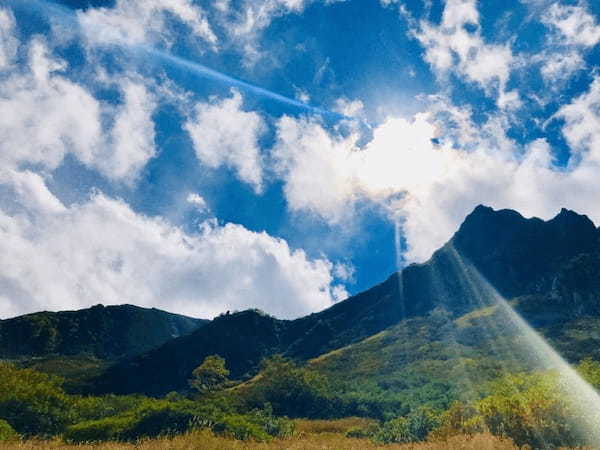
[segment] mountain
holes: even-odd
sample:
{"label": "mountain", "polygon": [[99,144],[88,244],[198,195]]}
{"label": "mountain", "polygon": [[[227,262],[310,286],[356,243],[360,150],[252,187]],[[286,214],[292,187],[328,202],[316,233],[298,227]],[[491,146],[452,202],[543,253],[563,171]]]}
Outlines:
{"label": "mountain", "polygon": [[[160,396],[170,391],[186,389],[191,372],[207,355],[218,354],[227,360],[233,378],[244,379],[256,373],[263,358],[278,352],[299,360],[308,360],[335,350],[334,354],[343,354],[343,348],[361,342],[372,342],[380,332],[388,333],[395,327],[402,329],[418,322],[435,334],[440,324],[428,318],[441,314],[449,324],[466,315],[492,307],[492,295],[482,295],[481,291],[495,288],[498,294],[508,299],[519,299],[523,311],[535,304],[535,311],[557,309],[559,319],[566,308],[570,317],[573,311],[595,314],[595,289],[598,278],[588,277],[583,285],[577,276],[596,271],[600,246],[600,232],[588,218],[568,210],[562,210],[553,220],[527,219],[512,210],[496,210],[479,205],[465,220],[453,237],[425,263],[411,265],[394,274],[381,284],[341,302],[323,311],[292,321],[279,320],[253,310],[222,316],[188,335],[170,341],[164,345],[141,355],[121,361],[110,368],[96,381],[99,392],[131,393],[138,392]],[[558,323],[551,314],[545,319],[548,326]],[[583,294],[575,291],[586,283],[590,286]],[[466,336],[478,336],[468,327],[464,327]],[[403,342],[412,335],[401,332]],[[488,319],[495,314],[484,313],[480,316]],[[412,357],[417,357],[420,353],[411,351]]]}
{"label": "mountain", "polygon": [[76,311],[50,312],[38,312],[0,321],[0,359],[17,359],[38,357],[83,355],[103,360],[114,360],[139,354],[159,346],[172,339],[189,333],[197,329],[207,321],[170,313],[160,310],[143,308],[131,305],[107,306],[97,305],[90,308]]}

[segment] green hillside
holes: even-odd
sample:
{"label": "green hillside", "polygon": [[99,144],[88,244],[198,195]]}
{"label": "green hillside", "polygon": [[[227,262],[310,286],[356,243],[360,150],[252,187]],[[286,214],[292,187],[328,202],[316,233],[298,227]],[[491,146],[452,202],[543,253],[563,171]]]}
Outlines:
{"label": "green hillside", "polygon": [[113,360],[145,352],[176,337],[187,334],[196,329],[207,321],[169,313],[155,309],[150,309],[129,305],[106,306],[98,305],[90,308],[76,311],[44,312],[35,313],[0,321],[0,358],[46,357],[52,355],[79,355],[83,354],[101,359]]}
{"label": "green hillside", "polygon": [[[396,326],[408,326],[414,321],[427,321],[434,311],[441,309],[453,320],[471,312],[493,305],[493,300],[469,279],[469,271],[473,271],[507,298],[519,298],[523,312],[532,307],[545,312],[532,318],[536,323],[550,320],[553,313],[561,320],[564,312],[571,314],[573,301],[582,315],[596,315],[597,303],[593,297],[598,290],[596,275],[600,233],[587,217],[565,210],[547,223],[537,218],[527,219],[512,210],[496,211],[479,205],[465,220],[455,235],[424,264],[414,264],[391,276],[383,283],[320,312],[291,321],[279,320],[256,311],[247,311],[222,316],[194,332],[137,357],[123,361],[111,367],[97,381],[98,392],[141,393],[160,396],[174,390],[186,390],[192,370],[200,364],[207,355],[218,354],[227,360],[233,378],[243,380],[251,377],[258,371],[263,358],[279,353],[299,361],[304,361],[360,341]],[[448,344],[442,337],[437,344],[432,336],[426,336],[427,345]],[[411,349],[412,358],[422,359],[422,355]],[[439,348],[441,354],[450,350]]]}

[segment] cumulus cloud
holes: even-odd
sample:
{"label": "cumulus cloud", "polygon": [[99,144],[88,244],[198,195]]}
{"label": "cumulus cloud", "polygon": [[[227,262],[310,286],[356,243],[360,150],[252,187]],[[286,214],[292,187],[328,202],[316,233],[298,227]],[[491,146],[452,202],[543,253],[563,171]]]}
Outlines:
{"label": "cumulus cloud", "polygon": [[455,70],[469,81],[478,84],[489,94],[496,92],[499,107],[504,108],[517,106],[520,100],[516,91],[506,92],[506,85],[509,79],[514,59],[511,49],[509,45],[491,44],[485,42],[481,34],[479,22],[479,15],[475,0],[448,0],[445,5],[441,23],[437,25],[422,20],[413,34],[425,49],[425,59],[440,76],[444,77]]}
{"label": "cumulus cloud", "polygon": [[578,5],[563,5],[559,3],[554,3],[550,7],[543,19],[546,23],[554,27],[561,33],[567,44],[589,47],[594,46],[600,42],[600,27],[596,22],[595,18],[590,14],[584,6]]}
{"label": "cumulus cloud", "polygon": [[119,86],[124,98],[123,103],[116,108],[114,116],[114,124],[111,130],[110,137],[94,165],[107,177],[118,180],[123,180],[131,184],[145,165],[156,153],[154,141],[155,137],[154,123],[152,119],[152,115],[156,107],[156,100],[143,83],[127,79],[123,79]]}
{"label": "cumulus cloud", "polygon": [[95,44],[120,44],[135,45],[153,43],[160,41],[167,44],[172,40],[171,31],[168,25],[168,19],[174,19],[189,28],[195,36],[214,46],[217,42],[217,38],[211,28],[204,10],[189,0],[147,0],[141,1],[117,0],[116,5],[110,8],[89,8],[85,11],[78,13],[78,20],[90,43]]}
{"label": "cumulus cloud", "polygon": [[189,193],[186,199],[186,200],[189,204],[194,206],[198,211],[203,212],[208,212],[209,208],[204,198],[198,194],[196,193]]}
{"label": "cumulus cloud", "polygon": [[241,180],[251,185],[258,194],[262,191],[263,179],[263,171],[259,144],[259,140],[266,128],[263,120],[258,113],[242,110],[243,99],[239,91],[233,90],[231,97],[220,100],[214,99],[207,103],[196,104],[195,113],[184,125],[192,140],[197,157],[204,164],[209,167],[216,168],[224,166],[234,169]]}
{"label": "cumulus cloud", "polygon": [[320,1],[326,5],[341,0],[243,0],[234,4],[229,0],[219,0],[214,6],[217,17],[217,21],[225,32],[232,43],[242,49],[244,60],[247,65],[254,65],[263,55],[258,42],[262,32],[277,18],[290,14],[299,14],[309,5]]}
{"label": "cumulus cloud", "polygon": [[277,123],[277,140],[272,152],[275,172],[284,180],[284,193],[291,211],[307,211],[334,223],[338,223],[352,214],[354,188],[352,155],[354,139],[330,135],[319,123],[306,119],[295,119],[284,115]]}
{"label": "cumulus cloud", "polygon": [[542,23],[546,25],[549,31],[546,36],[546,45],[542,52],[533,56],[531,60],[541,62],[541,73],[548,87],[554,90],[559,87],[572,76],[574,72],[585,69],[586,65],[583,57],[587,51],[600,42],[600,28],[595,19],[589,12],[585,4],[573,5],[563,5],[559,3],[553,3],[547,7],[541,17]]}
{"label": "cumulus cloud", "polygon": [[543,55],[544,62],[541,68],[541,74],[545,81],[549,84],[559,81],[569,79],[574,72],[581,69],[585,66],[582,55],[579,51],[575,50],[557,51],[555,49],[552,51],[546,51]]}
{"label": "cumulus cloud", "polygon": [[[301,250],[292,249],[284,240],[234,224],[220,224],[214,217],[202,222],[196,231],[186,231],[159,217],[148,217],[134,211],[124,202],[95,191],[88,200],[66,205],[48,189],[47,181],[69,154],[113,181],[132,183],[150,158],[155,155],[153,114],[158,102],[153,86],[139,77],[125,74],[110,77],[103,86],[121,95],[116,102],[100,101],[90,89],[68,77],[68,63],[51,55],[46,42],[38,37],[22,44],[15,36],[13,15],[0,10],[0,21],[3,25],[0,43],[5,68],[0,84],[0,219],[0,316],[5,317],[45,309],[68,309],[85,307],[99,302],[110,304],[127,302],[209,318],[225,310],[257,307],[280,317],[294,317],[322,309],[348,294],[335,280],[347,276],[342,269],[325,258],[310,258]],[[198,105],[187,126],[193,138],[198,157],[207,165],[231,167],[258,192],[262,189],[262,164],[257,142],[265,125],[258,113],[243,111],[241,94],[234,92],[230,98]],[[191,193],[181,201],[211,217],[210,211],[201,195]],[[11,60],[20,47],[29,57],[19,68]]]}
{"label": "cumulus cloud", "polygon": [[[37,37],[28,44],[28,63],[26,68],[14,69],[6,72],[8,76],[0,80],[0,116],[4,117],[0,124],[0,158],[4,164],[15,167],[25,164],[36,164],[46,170],[52,171],[60,165],[66,154],[72,154],[84,164],[98,171],[110,179],[132,184],[142,168],[155,153],[152,114],[156,105],[152,95],[148,92],[142,81],[123,78],[119,87],[123,94],[123,102],[117,106],[101,103],[83,86],[70,80],[63,75],[67,68],[66,62],[50,56],[46,43]],[[114,124],[109,128],[102,125],[108,118]]]}
{"label": "cumulus cloud", "polygon": [[14,37],[15,29],[15,20],[13,15],[10,10],[4,9],[0,9],[0,70],[5,70],[12,65],[17,50],[18,40]]}
{"label": "cumulus cloud", "polygon": [[405,256],[408,261],[422,261],[449,239],[464,218],[477,204],[482,203],[498,208],[514,208],[529,216],[550,218],[565,206],[586,214],[600,224],[600,211],[596,199],[600,186],[600,116],[597,106],[600,102],[600,78],[596,78],[588,91],[560,110],[555,116],[564,120],[563,134],[574,152],[573,162],[566,169],[555,166],[552,149],[543,138],[520,146],[506,137],[505,126],[500,118],[493,117],[481,127],[476,127],[467,111],[434,105],[428,113],[417,114],[412,120],[393,118],[387,120],[374,130],[373,138],[362,150],[357,147],[355,138],[342,138],[334,132],[325,130],[320,124],[302,119],[282,118],[278,125],[278,142],[274,150],[287,201],[292,210],[311,212],[333,223],[339,223],[358,201],[375,201],[387,207],[391,217],[400,223],[408,245]]}
{"label": "cumulus cloud", "polygon": [[582,160],[586,161],[593,160],[600,163],[600,76],[596,76],[588,91],[576,98],[570,103],[561,107],[559,111],[555,114],[555,117],[565,119],[565,125],[563,128],[563,133],[576,158],[572,158],[577,165]]}
{"label": "cumulus cloud", "polygon": [[98,146],[101,134],[100,117],[100,105],[87,90],[56,73],[65,68],[64,62],[55,60],[49,57],[45,43],[38,39],[31,43],[29,49],[29,63],[25,73],[16,70],[0,81],[0,115],[3,119],[0,123],[0,139],[1,157],[5,164],[16,165],[26,162],[42,165],[50,169],[56,168],[62,161],[66,153],[70,152],[86,163],[91,163],[95,157],[94,151]]}
{"label": "cumulus cloud", "polygon": [[213,219],[204,223],[198,233],[188,234],[160,219],[147,217],[134,212],[124,203],[97,193],[85,202],[66,207],[49,192],[40,176],[30,172],[6,171],[0,174],[0,275],[0,316],[4,317],[42,309],[82,308],[99,302],[110,304],[129,302],[148,307],[156,307],[202,317],[211,317],[225,310],[257,307],[281,317],[294,317],[325,308],[342,294],[340,287],[334,285],[334,265],[325,259],[309,259],[303,251],[291,249],[285,241],[232,224],[218,225]]}
{"label": "cumulus cloud", "polygon": [[333,110],[347,117],[357,117],[363,112],[364,106],[363,102],[360,100],[350,100],[346,98],[340,98],[336,100]]}

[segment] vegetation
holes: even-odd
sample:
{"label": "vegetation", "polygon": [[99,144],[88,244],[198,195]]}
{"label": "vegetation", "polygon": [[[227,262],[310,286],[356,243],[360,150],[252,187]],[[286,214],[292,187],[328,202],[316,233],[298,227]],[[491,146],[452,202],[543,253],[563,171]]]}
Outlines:
{"label": "vegetation", "polygon": [[[293,436],[336,435],[352,448],[353,440],[368,441],[375,445],[474,439],[488,432],[499,439],[490,441],[502,448],[508,442],[533,448],[573,447],[588,444],[577,425],[589,418],[579,416],[568,397],[563,395],[558,374],[550,371],[507,373],[481,386],[478,394],[467,400],[455,401],[446,408],[438,408],[426,405],[408,408],[408,412],[385,420],[359,419],[322,420],[318,417],[344,416],[356,406],[342,396],[336,396],[330,380],[313,369],[300,366],[280,355],[264,360],[261,376],[234,388],[218,391],[216,385],[222,386],[226,376],[225,361],[219,358],[207,358],[196,375],[210,375],[207,379],[220,381],[200,396],[171,394],[162,399],[139,396],[82,396],[64,393],[60,378],[27,369],[21,369],[9,364],[0,364],[0,377],[4,382],[0,387],[0,440],[15,440],[18,435],[28,439],[53,438],[65,443],[133,442],[142,439],[173,437],[177,435],[199,436],[195,431],[207,429],[210,433],[201,436],[220,436],[228,439],[257,442],[271,442],[277,439],[294,440]],[[596,387],[600,380],[600,363],[586,358],[578,367],[582,375]],[[285,416],[313,418],[293,422]]]}
{"label": "vegetation", "polygon": [[206,322],[201,320],[153,309],[142,308],[131,305],[107,306],[98,305],[79,311],[42,312],[21,316],[6,320],[0,320],[0,358],[11,359],[35,358],[55,356],[70,356],[83,355],[103,360],[113,360],[142,353],[162,344],[176,336],[188,334]]}
{"label": "vegetation", "polygon": [[209,393],[220,389],[229,381],[228,378],[230,371],[226,368],[224,359],[217,355],[213,355],[206,357],[202,364],[192,371],[192,378],[189,385],[200,393]]}
{"label": "vegetation", "polygon": [[261,374],[247,387],[240,390],[249,407],[256,407],[267,404],[271,406],[275,414],[293,417],[308,417],[312,418],[329,417],[336,414],[332,411],[332,398],[329,394],[331,390],[327,379],[323,376],[312,370],[297,366],[294,362],[279,355],[276,355],[267,359],[263,362]]}
{"label": "vegetation", "polygon": [[196,428],[207,428],[218,434],[238,439],[269,440],[273,437],[289,435],[293,430],[292,423],[282,417],[274,417],[270,409],[243,410],[235,407],[233,399],[226,395],[216,395],[195,400],[174,394],[162,400],[140,396],[119,396],[111,395],[100,397],[71,395],[64,392],[60,378],[27,369],[19,369],[12,365],[4,363],[0,365],[0,378],[3,382],[0,386],[0,417],[7,425],[1,429],[8,435],[11,428],[24,438],[39,437],[61,437],[67,442],[133,441],[145,437],[180,434]]}
{"label": "vegetation", "polygon": [[[527,220],[510,212],[494,213],[478,207],[455,236],[426,264],[412,265],[380,285],[317,314],[291,321],[279,320],[256,310],[224,314],[202,327],[190,319],[132,307],[92,308],[83,312],[41,313],[0,322],[0,354],[14,362],[0,364],[0,440],[25,448],[30,445],[55,447],[93,443],[110,448],[131,448],[130,443],[141,442],[147,448],[194,448],[202,439],[202,448],[464,448],[544,448],[575,447],[590,444],[581,425],[600,420],[583,415],[566,393],[559,374],[552,371],[532,343],[531,334],[501,302],[489,302],[497,296],[482,276],[511,296],[510,305],[576,367],[583,378],[596,388],[600,387],[600,275],[598,230],[586,219],[565,211],[552,221]],[[160,345],[178,323],[183,335]],[[473,275],[466,261],[475,262],[483,275]]]}
{"label": "vegetation", "polygon": [[4,442],[17,440],[19,436],[9,423],[2,419],[0,419],[0,442]]}
{"label": "vegetation", "polygon": [[112,442],[90,445],[81,444],[75,445],[67,445],[59,441],[28,441],[21,443],[7,444],[2,447],[11,450],[55,449],[74,450],[132,450],[136,449],[159,450],[167,449],[172,450],[190,450],[200,448],[204,450],[351,450],[369,450],[373,449],[400,450],[514,450],[518,449],[510,440],[499,438],[489,434],[483,434],[471,436],[455,436],[443,441],[435,441],[412,444],[378,444],[368,439],[360,438],[349,438],[339,433],[307,433],[299,434],[286,438],[276,438],[269,442],[237,441],[221,436],[217,436],[206,429],[171,438],[169,437],[141,441],[137,443],[124,443]]}

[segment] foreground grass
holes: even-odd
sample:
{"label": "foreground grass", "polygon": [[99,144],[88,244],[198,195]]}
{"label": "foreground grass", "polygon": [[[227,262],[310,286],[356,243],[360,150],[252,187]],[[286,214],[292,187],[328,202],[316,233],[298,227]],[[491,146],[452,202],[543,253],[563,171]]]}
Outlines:
{"label": "foreground grass", "polygon": [[410,450],[508,450],[518,449],[511,441],[498,438],[489,434],[482,434],[471,436],[457,436],[444,441],[413,444],[393,444],[382,446],[376,445],[366,439],[346,438],[341,432],[323,431],[327,426],[340,429],[344,428],[347,424],[342,423],[326,425],[322,423],[309,425],[313,431],[301,430],[294,437],[274,440],[268,443],[248,442],[240,441],[214,436],[211,432],[204,430],[172,438],[152,439],[133,444],[117,443],[106,443],[94,445],[67,445],[58,441],[27,441],[10,443],[4,443],[1,448],[11,450],[55,449],[76,450],[132,450],[136,449],[159,450],[163,449],[174,450],[200,449],[205,450],[220,450],[224,449],[241,450],[324,450],[328,449],[367,450],[371,449]]}

